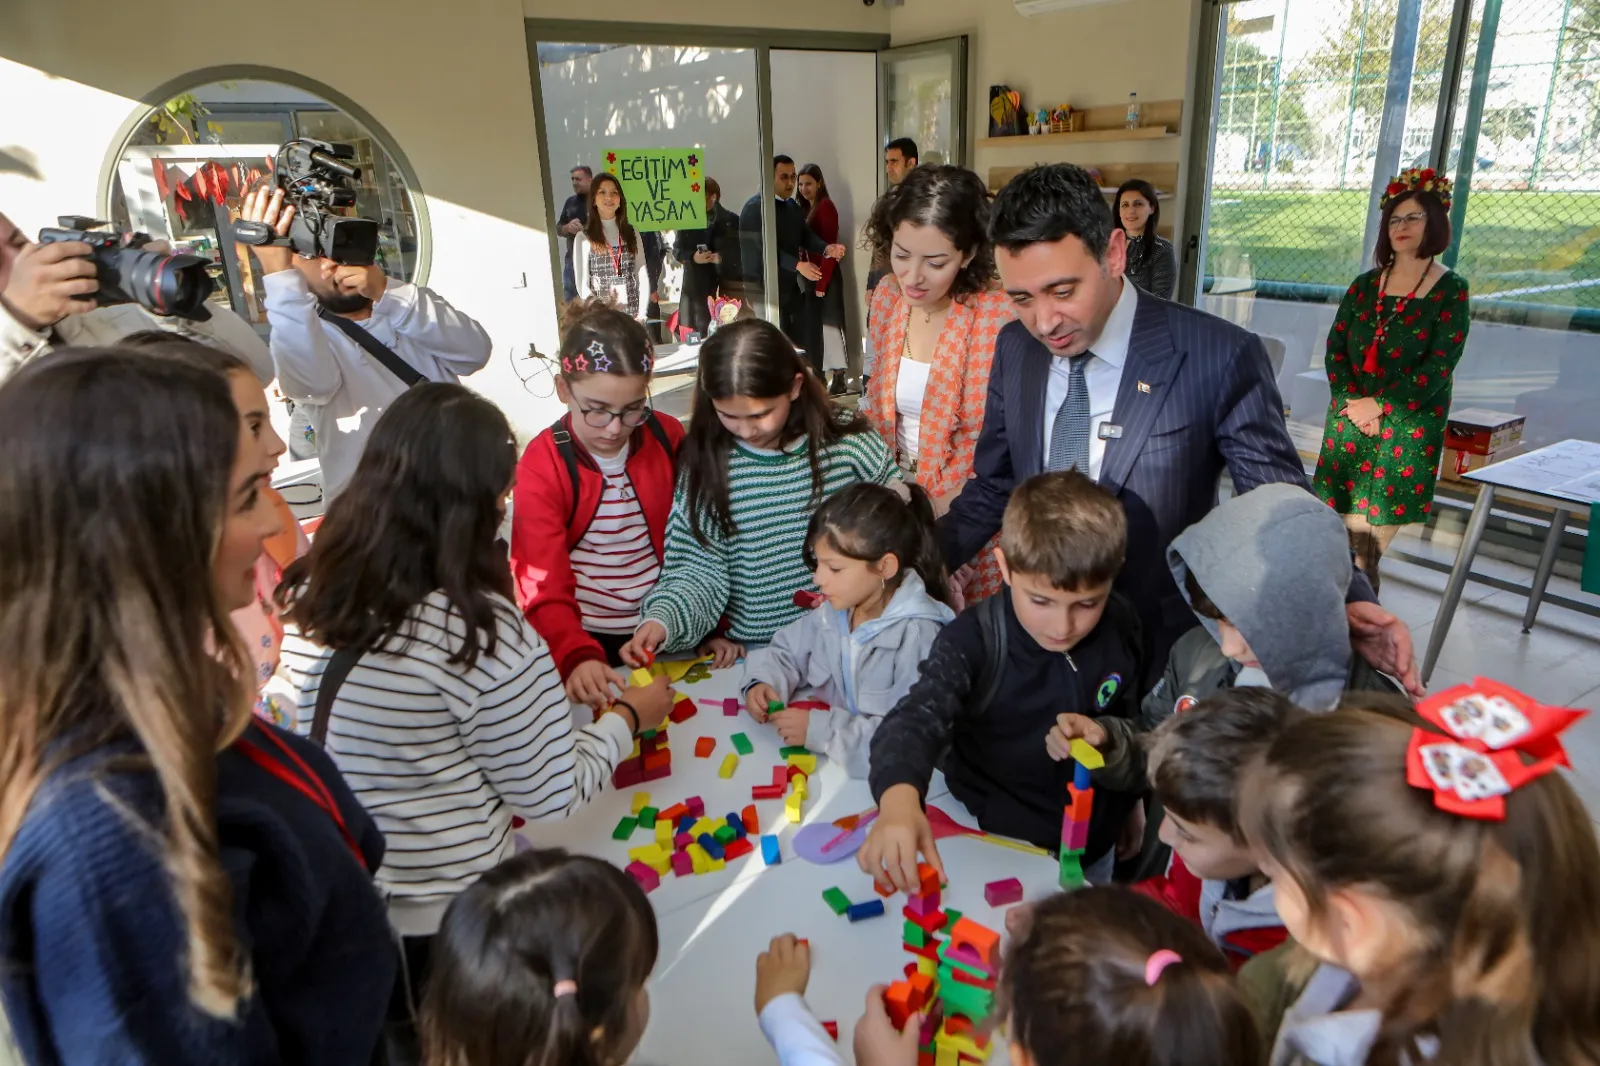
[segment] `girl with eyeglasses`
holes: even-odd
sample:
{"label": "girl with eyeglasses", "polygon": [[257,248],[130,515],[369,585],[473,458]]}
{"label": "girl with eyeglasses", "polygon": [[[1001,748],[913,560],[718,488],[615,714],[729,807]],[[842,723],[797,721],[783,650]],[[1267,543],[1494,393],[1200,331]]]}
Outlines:
{"label": "girl with eyeglasses", "polygon": [[1385,188],[1375,253],[1376,266],[1353,281],[1342,301],[1327,339],[1326,366],[1332,395],[1312,490],[1346,520],[1357,563],[1377,590],[1379,560],[1402,525],[1428,521],[1441,459],[1456,367],[1463,354],[1469,323],[1467,280],[1435,260],[1451,245],[1451,181],[1429,169],[1401,173]]}
{"label": "girl with eyeglasses", "polygon": [[622,663],[618,653],[640,623],[640,605],[659,578],[675,477],[675,455],[685,430],[676,419],[652,411],[649,396],[653,351],[644,327],[627,314],[596,301],[569,307],[556,376],[557,394],[569,412],[532,441],[521,458],[514,498],[511,556],[520,604],[529,622],[547,642],[571,700],[601,710],[627,682],[613,667]]}

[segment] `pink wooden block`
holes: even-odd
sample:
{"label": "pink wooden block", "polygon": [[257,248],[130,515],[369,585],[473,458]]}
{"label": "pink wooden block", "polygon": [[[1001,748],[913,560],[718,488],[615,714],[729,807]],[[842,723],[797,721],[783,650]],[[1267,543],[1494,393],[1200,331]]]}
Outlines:
{"label": "pink wooden block", "polygon": [[680,851],[688,847],[688,845],[694,842],[693,836],[686,832],[676,834],[673,840],[674,849]]}
{"label": "pink wooden block", "polygon": [[986,902],[992,907],[1007,906],[1021,901],[1023,897],[1023,886],[1016,877],[988,883],[985,887],[984,893]]}
{"label": "pink wooden block", "polygon": [[723,712],[726,717],[735,717],[740,713],[741,703],[737,698],[731,697],[723,699]]}
{"label": "pink wooden block", "polygon": [[918,894],[907,897],[906,909],[911,911],[921,916],[926,916],[938,912],[941,906],[941,899],[939,891],[927,894]]}
{"label": "pink wooden block", "polygon": [[705,806],[702,798],[698,796],[688,798],[685,802],[691,817],[698,819],[705,816]]}
{"label": "pink wooden block", "polygon": [[659,876],[654,869],[638,861],[634,861],[626,868],[626,872],[635,879],[646,893],[650,893],[659,886]]}
{"label": "pink wooden block", "polygon": [[692,858],[687,851],[681,850],[674,853],[671,861],[674,874],[679,877],[693,876],[693,863]]}

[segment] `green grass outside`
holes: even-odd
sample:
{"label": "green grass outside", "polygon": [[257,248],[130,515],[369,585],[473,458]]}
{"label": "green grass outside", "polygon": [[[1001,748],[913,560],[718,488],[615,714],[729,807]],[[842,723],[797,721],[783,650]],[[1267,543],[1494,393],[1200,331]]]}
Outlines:
{"label": "green grass outside", "polygon": [[[1239,253],[1248,253],[1255,280],[1345,286],[1365,265],[1371,252],[1361,250],[1367,195],[1360,191],[1287,192],[1219,187],[1212,191],[1207,273],[1237,277]],[[1600,193],[1481,191],[1469,196],[1458,270],[1469,279],[1474,296],[1492,297],[1496,292],[1593,280],[1600,283]],[[1568,307],[1600,308],[1600,284],[1511,295],[1506,299]]]}

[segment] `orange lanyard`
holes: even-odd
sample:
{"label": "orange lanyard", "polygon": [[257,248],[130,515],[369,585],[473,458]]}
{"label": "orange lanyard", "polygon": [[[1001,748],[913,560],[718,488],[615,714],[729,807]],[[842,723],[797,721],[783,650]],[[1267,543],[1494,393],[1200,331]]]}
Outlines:
{"label": "orange lanyard", "polygon": [[283,754],[299,773],[295,773],[246,736],[236,741],[239,752],[274,777],[298,791],[331,818],[351,852],[363,869],[370,872],[364,854],[349,828],[332,795],[320,777],[280,738],[270,728],[259,727],[260,733]]}

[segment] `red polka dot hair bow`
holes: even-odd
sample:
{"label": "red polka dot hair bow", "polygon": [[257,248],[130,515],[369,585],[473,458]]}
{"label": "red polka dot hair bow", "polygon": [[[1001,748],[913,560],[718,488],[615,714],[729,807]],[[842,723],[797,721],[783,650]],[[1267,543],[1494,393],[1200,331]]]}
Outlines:
{"label": "red polka dot hair bow", "polygon": [[1477,678],[1470,684],[1456,686],[1431,696],[1417,705],[1417,712],[1447,735],[1420,728],[1414,730],[1407,752],[1407,782],[1414,787],[1432,791],[1439,810],[1484,820],[1504,820],[1506,794],[1560,766],[1571,766],[1559,735],[1587,712],[1544,705],[1510,687],[1486,678]]}

